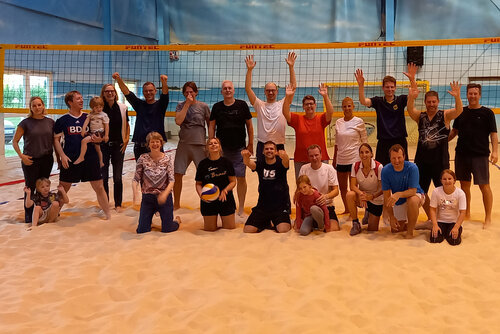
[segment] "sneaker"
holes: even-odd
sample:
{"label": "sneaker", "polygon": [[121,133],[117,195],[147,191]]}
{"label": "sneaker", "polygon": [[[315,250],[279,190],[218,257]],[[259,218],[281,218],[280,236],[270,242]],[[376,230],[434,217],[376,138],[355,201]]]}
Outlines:
{"label": "sneaker", "polygon": [[359,222],[353,222],[352,225],[352,227],[350,231],[350,236],[353,236],[358,234],[361,233],[361,226]]}

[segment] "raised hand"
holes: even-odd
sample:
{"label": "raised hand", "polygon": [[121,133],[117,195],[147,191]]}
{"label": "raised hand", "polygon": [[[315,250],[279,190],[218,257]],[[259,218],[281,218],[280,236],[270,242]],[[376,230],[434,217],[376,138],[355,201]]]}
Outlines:
{"label": "raised hand", "polygon": [[287,58],[285,58],[286,63],[290,66],[293,67],[297,58],[297,54],[296,56],[295,52],[289,52]]}
{"label": "raised hand", "polygon": [[248,70],[253,70],[256,65],[256,62],[254,60],[254,56],[252,55],[248,55],[250,56],[246,56],[245,61],[246,65]]}
{"label": "raised hand", "polygon": [[295,86],[291,84],[288,84],[286,87],[285,93],[287,97],[293,96],[295,94],[295,90],[296,90]]}
{"label": "raised hand", "polygon": [[452,90],[447,91],[449,94],[456,98],[460,97],[460,93],[461,85],[459,82],[455,81],[454,81],[450,83],[450,89]]}
{"label": "raised hand", "polygon": [[24,187],[24,189],[23,189],[27,196],[28,194],[28,196],[31,195],[31,189],[28,187]]}
{"label": "raised hand", "polygon": [[323,97],[327,96],[328,92],[328,89],[325,83],[321,83],[319,86],[318,91],[319,94]]}
{"label": "raised hand", "polygon": [[118,72],[116,72],[112,74],[112,78],[116,80],[120,79],[120,76]]}
{"label": "raised hand", "polygon": [[418,89],[419,88],[409,87],[408,94],[408,96],[414,99],[416,99],[418,96],[420,92]]}
{"label": "raised hand", "polygon": [[407,68],[407,72],[403,72],[404,75],[407,76],[410,81],[414,81],[416,76],[416,73],[418,69],[418,66],[413,63],[409,63]]}
{"label": "raised hand", "polygon": [[168,76],[166,75],[160,75],[160,80],[163,82],[167,82],[168,78]]}
{"label": "raised hand", "polygon": [[364,85],[365,81],[365,79],[363,75],[363,71],[361,69],[357,69],[355,72],[355,77],[358,84],[360,86]]}

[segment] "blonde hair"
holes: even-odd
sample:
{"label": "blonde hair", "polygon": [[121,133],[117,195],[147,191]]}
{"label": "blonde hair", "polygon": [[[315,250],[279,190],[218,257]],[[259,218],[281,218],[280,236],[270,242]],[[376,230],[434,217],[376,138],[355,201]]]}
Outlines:
{"label": "blonde hair", "polygon": [[39,186],[43,184],[44,183],[48,183],[50,187],[51,181],[47,178],[43,177],[36,180],[35,188],[38,190]]}
{"label": "blonde hair", "polygon": [[296,190],[294,194],[293,200],[296,205],[297,203],[297,197],[300,191],[299,192],[299,188],[300,184],[305,183],[310,186],[312,187],[312,185],[310,179],[307,175],[301,175],[297,178],[296,183]]}
{"label": "blonde hair", "polygon": [[146,142],[149,149],[149,144],[151,140],[160,140],[163,147],[164,141],[164,140],[160,133],[153,131],[149,133],[148,134],[146,137]]}
{"label": "blonde hair", "polygon": [[40,100],[42,104],[44,107],[43,115],[47,114],[47,111],[46,111],[44,102],[42,98],[38,96],[33,96],[30,98],[29,105],[29,112],[28,117],[32,117],[33,115],[32,108],[31,110],[31,105],[34,100]]}
{"label": "blonde hair", "polygon": [[348,103],[349,101],[354,107],[354,102],[352,98],[350,97],[345,97],[342,101],[342,105],[344,105],[344,103]]}
{"label": "blonde hair", "polygon": [[206,143],[205,149],[207,157],[208,155],[209,157],[209,144],[211,140],[216,140],[218,143],[220,148],[219,151],[219,152],[222,157],[222,147],[220,139],[216,137],[212,138],[209,138]]}
{"label": "blonde hair", "polygon": [[102,98],[100,97],[94,97],[90,100],[89,104],[90,108],[94,109],[92,108],[99,106],[104,106],[104,102]]}

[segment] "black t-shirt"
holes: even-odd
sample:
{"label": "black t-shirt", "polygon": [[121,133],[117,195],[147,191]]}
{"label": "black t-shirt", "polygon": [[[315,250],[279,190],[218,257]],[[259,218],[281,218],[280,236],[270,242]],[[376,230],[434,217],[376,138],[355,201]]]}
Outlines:
{"label": "black t-shirt", "polygon": [[419,134],[417,148],[415,158],[415,163],[419,165],[423,164],[428,165],[432,164],[437,168],[448,168],[449,166],[448,137],[451,130],[445,126],[444,111],[438,110],[431,121],[428,116],[427,112],[422,112],[419,117],[418,128]]}
{"label": "black t-shirt", "polygon": [[282,210],[286,210],[290,213],[290,204],[289,189],[287,181],[287,170],[289,169],[283,166],[281,158],[277,156],[274,164],[270,165],[265,162],[265,159],[257,160],[256,164],[256,168],[254,171],[258,173],[259,181],[258,191],[259,195],[258,202],[256,207],[263,210],[275,211]]}
{"label": "black t-shirt", "polygon": [[454,120],[453,128],[458,130],[458,139],[455,152],[471,156],[488,156],[490,152],[489,147],[489,139],[490,133],[497,131],[495,116],[492,110],[483,106],[477,109],[471,109],[468,107],[464,107],[461,115]]}
{"label": "black t-shirt", "polygon": [[407,137],[406,125],[405,121],[404,110],[407,105],[407,95],[401,95],[396,97],[391,103],[386,102],[385,97],[376,96],[371,98],[372,103],[371,107],[375,109],[377,117],[377,139],[390,139],[403,138]]}
{"label": "black t-shirt", "polygon": [[[120,109],[119,105],[115,102],[111,108],[108,103],[104,103],[103,111],[108,115],[109,121],[109,142],[114,142],[123,143],[122,132],[122,118]],[[127,118],[128,120],[128,115]]]}
{"label": "black t-shirt", "polygon": [[169,94],[161,94],[160,99],[151,104],[149,104],[143,100],[138,98],[132,91],[129,94],[125,96],[127,100],[131,105],[137,114],[134,132],[132,140],[135,143],[145,143],[147,134],[153,131],[155,131],[161,134],[165,142],[167,141],[164,128],[164,120],[165,114],[169,101]]}
{"label": "black t-shirt", "polygon": [[246,102],[241,100],[236,99],[234,103],[230,106],[226,106],[223,101],[217,102],[212,108],[210,116],[210,120],[216,120],[216,135],[221,141],[223,149],[235,150],[246,147],[246,120],[253,118]]}
{"label": "black t-shirt", "polygon": [[227,158],[221,157],[216,160],[211,160],[207,158],[201,161],[200,162],[197,169],[195,179],[197,181],[202,182],[202,187],[206,184],[211,183],[215,184],[219,189],[219,190],[223,190],[230,183],[229,176],[235,176],[234,168],[231,162]]}

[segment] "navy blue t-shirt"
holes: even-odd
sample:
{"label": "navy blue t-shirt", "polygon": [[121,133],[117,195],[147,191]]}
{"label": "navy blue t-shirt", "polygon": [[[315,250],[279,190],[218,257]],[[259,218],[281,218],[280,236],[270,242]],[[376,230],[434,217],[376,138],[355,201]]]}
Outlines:
{"label": "navy blue t-shirt", "polygon": [[[68,157],[71,161],[75,161],[79,157],[81,148],[81,142],[83,138],[81,135],[82,127],[87,117],[88,113],[82,113],[80,117],[75,117],[68,113],[59,118],[55,123],[54,129],[54,133],[57,134],[63,133],[64,137],[63,151]],[[87,150],[85,158],[90,155],[96,155],[97,153],[92,143],[87,144]]]}
{"label": "navy blue t-shirt", "polygon": [[161,94],[160,99],[151,104],[150,104],[143,100],[138,98],[132,91],[129,94],[125,96],[127,100],[131,105],[137,114],[134,132],[132,140],[135,143],[146,143],[146,137],[148,133],[155,131],[161,134],[165,142],[168,141],[165,134],[164,121],[165,114],[169,101],[169,94]]}
{"label": "navy blue t-shirt", "polygon": [[286,210],[290,213],[290,202],[289,189],[287,181],[287,168],[283,166],[281,158],[276,155],[276,161],[274,164],[270,165],[265,162],[265,159],[257,160],[256,164],[256,168],[254,171],[258,173],[259,181],[258,191],[259,193],[258,202],[256,206],[257,208],[268,211],[277,211]]}
{"label": "navy blue t-shirt", "polygon": [[390,139],[403,138],[407,137],[406,125],[405,121],[404,110],[407,105],[407,95],[401,95],[396,97],[390,104],[382,97],[377,96],[371,98],[371,107],[375,109],[377,117],[377,139]]}

